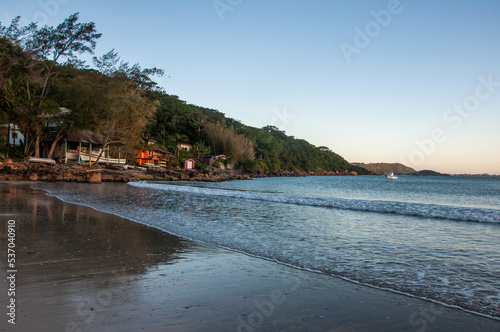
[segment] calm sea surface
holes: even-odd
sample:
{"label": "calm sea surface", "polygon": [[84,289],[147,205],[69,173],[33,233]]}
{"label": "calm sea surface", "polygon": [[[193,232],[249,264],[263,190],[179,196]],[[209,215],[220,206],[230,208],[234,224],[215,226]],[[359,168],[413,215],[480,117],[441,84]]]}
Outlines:
{"label": "calm sea surface", "polygon": [[500,319],[500,178],[426,177],[401,176],[396,181],[377,176],[346,177],[266,178],[249,181],[238,181],[218,183],[168,182],[142,182],[127,184],[107,184],[99,185],[38,183],[34,185],[66,201],[85,205],[111,213],[191,239],[241,252],[307,270],[316,271],[355,282],[431,300]]}

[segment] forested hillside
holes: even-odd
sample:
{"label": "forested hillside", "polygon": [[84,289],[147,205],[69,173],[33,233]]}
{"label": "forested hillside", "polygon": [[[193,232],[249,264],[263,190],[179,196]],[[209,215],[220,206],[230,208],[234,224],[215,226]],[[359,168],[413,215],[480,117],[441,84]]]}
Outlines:
{"label": "forested hillside", "polygon": [[295,170],[320,172],[325,171],[337,171],[354,170],[362,174],[367,174],[364,170],[353,166],[340,156],[325,147],[316,147],[304,140],[288,136],[284,132],[273,126],[258,128],[247,126],[236,120],[227,117],[219,111],[188,104],[177,97],[161,92],[155,92],[156,98],[159,102],[153,121],[148,127],[148,134],[172,150],[178,142],[185,141],[193,143],[195,149],[205,153],[224,154],[248,170],[259,169],[272,171],[280,169],[293,171]]}

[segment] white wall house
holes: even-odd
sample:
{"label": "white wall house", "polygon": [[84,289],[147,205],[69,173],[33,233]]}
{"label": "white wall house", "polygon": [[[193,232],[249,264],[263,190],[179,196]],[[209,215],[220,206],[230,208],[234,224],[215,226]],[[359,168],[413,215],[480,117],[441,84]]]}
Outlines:
{"label": "white wall house", "polygon": [[[16,145],[18,146],[24,144],[25,138],[24,136],[17,126],[13,124],[8,124],[6,125],[2,125],[0,128],[0,136],[6,139],[7,141],[7,137],[8,135],[9,143],[12,145]],[[10,127],[10,133],[9,130],[9,125]]]}
{"label": "white wall house", "polygon": [[181,143],[179,144],[178,145],[178,149],[181,149],[189,152],[190,151],[192,150],[192,145],[188,143]]}

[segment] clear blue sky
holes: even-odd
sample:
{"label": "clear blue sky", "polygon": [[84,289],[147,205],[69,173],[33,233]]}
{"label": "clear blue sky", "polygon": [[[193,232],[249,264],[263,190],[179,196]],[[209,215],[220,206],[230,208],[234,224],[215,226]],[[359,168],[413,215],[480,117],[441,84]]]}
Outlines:
{"label": "clear blue sky", "polygon": [[56,26],[72,13],[80,12],[80,22],[94,22],[102,35],[95,53],[100,55],[114,48],[124,60],[146,67],[160,67],[168,73],[160,82],[167,92],[193,104],[216,109],[246,124],[258,127],[274,124],[293,136],[305,139],[318,146],[327,146],[351,162],[402,162],[415,168],[457,173],[500,173],[500,2],[491,0],[467,1],[449,1],[403,0],[399,1],[303,0],[159,0],[155,1],[77,0],[0,0],[0,19],[4,25],[19,14],[27,21],[37,20],[44,24]]}

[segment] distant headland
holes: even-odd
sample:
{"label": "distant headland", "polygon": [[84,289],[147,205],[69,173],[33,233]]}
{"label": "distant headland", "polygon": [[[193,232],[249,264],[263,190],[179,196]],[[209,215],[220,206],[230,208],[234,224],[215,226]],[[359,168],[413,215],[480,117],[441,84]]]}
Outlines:
{"label": "distant headland", "polygon": [[457,176],[480,177],[496,177],[500,176],[500,175],[488,174],[485,173],[481,174],[456,174],[442,173],[432,170],[422,170],[418,171],[412,168],[407,166],[400,163],[365,163],[355,162],[350,164],[356,166],[357,166],[379,175],[388,173],[392,173],[400,175],[430,176]]}

